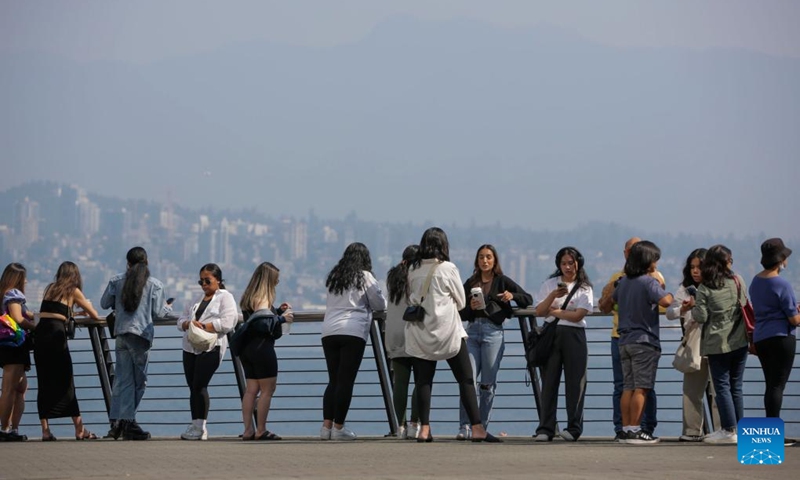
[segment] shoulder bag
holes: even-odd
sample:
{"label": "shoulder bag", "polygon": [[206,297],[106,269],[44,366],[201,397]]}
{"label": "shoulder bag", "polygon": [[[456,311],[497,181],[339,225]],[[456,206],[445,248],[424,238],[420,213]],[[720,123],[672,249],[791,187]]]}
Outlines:
{"label": "shoulder bag", "polygon": [[[553,348],[556,326],[561,320],[557,318],[554,322],[546,323],[538,329],[533,327],[527,337],[525,353],[528,367],[544,367],[549,359]],[[566,308],[579,287],[579,282],[576,282],[563,303],[561,308],[562,310]]]}
{"label": "shoulder bag", "polygon": [[748,297],[744,305],[741,302],[741,285],[738,279],[738,276],[734,274],[733,278],[737,288],[737,302],[736,309],[741,312],[741,317],[745,324],[745,331],[748,344],[749,353],[753,354],[757,354],[755,344],[753,338],[753,334],[755,326],[755,318],[754,309]]}
{"label": "shoulder bag", "polygon": [[700,371],[701,367],[702,357],[700,353],[702,334],[702,330],[696,322],[686,331],[676,352],[672,363],[673,367],[680,372],[685,373],[692,373]]}
{"label": "shoulder bag", "polygon": [[403,314],[403,320],[410,322],[420,322],[424,320],[425,315],[425,311],[421,304],[424,300],[425,296],[429,293],[430,286],[433,274],[440,264],[440,262],[438,262],[433,265],[428,274],[420,292],[420,299],[418,305],[412,305],[407,307]]}

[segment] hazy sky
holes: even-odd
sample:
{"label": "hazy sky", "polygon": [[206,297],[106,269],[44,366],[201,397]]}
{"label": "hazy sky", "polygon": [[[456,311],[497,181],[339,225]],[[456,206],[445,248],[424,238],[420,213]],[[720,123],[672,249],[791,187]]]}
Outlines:
{"label": "hazy sky", "polygon": [[[370,220],[494,223],[563,229],[593,220],[616,222],[653,231],[800,235],[800,223],[790,220],[800,206],[796,186],[800,177],[800,1],[653,1],[639,0],[535,1],[436,0],[202,1],[5,1],[0,2],[0,161],[11,165],[0,189],[37,178],[78,183],[90,192],[165,200],[167,191],[175,201],[190,206],[259,207],[275,214],[302,215],[313,207],[318,214],[341,217],[351,211]],[[509,196],[506,204],[475,194],[484,168],[484,185]],[[255,192],[263,182],[270,185],[269,202]],[[129,174],[116,181],[114,161]]]}
{"label": "hazy sky", "polygon": [[49,52],[81,60],[108,59],[129,62],[147,62],[167,57],[208,51],[236,43],[258,40],[276,41],[305,46],[328,46],[359,40],[380,22],[393,15],[406,14],[425,20],[443,20],[459,17],[470,18],[507,28],[535,26],[544,23],[563,27],[604,44],[627,47],[676,46],[696,48],[731,47],[800,58],[800,2],[792,0],[779,1],[725,0],[614,0],[552,1],[423,0],[384,1],[378,0],[294,0],[290,1],[246,0],[211,1],[203,0],[142,0],[131,2],[96,0],[44,1],[6,0],[0,3],[0,52]]}

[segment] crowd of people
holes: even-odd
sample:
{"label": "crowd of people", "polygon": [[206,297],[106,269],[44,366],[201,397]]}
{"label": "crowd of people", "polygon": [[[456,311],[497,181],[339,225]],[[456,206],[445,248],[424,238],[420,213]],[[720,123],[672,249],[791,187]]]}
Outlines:
{"label": "crowd of people", "polygon": [[[588,362],[586,315],[594,311],[595,298],[582,253],[570,245],[555,253],[555,270],[533,296],[503,273],[497,248],[487,243],[477,248],[472,275],[464,281],[450,258],[447,234],[434,226],[425,231],[418,245],[407,246],[400,262],[388,271],[385,294],[374,274],[369,250],[363,243],[351,243],[326,277],[327,303],[320,336],[329,379],[322,398],[321,440],[348,441],[358,437],[345,423],[375,311],[386,311],[385,343],[393,374],[393,401],[401,437],[431,443],[431,395],[438,361],[446,361],[460,390],[458,440],[498,443],[502,440],[488,432],[499,370],[505,348],[503,325],[516,308],[532,307],[554,333],[552,348],[540,372],[542,377],[539,422],[534,435],[535,442],[551,442],[555,436],[574,442],[582,436]],[[651,241],[632,238],[624,245],[625,266],[606,283],[597,305],[600,311],[613,314],[611,354],[614,383],[613,420],[616,442],[632,444],[656,443],[657,411],[655,385],[661,350],[659,318],[663,312],[669,320],[680,320],[684,338],[698,341],[697,368],[684,374],[682,442],[737,443],[736,424],[743,416],[743,372],[749,352],[758,355],[765,379],[764,412],[767,417],[780,417],[784,390],[793,366],[800,312],[791,284],[780,276],[792,252],[778,237],[761,244],[763,270],[753,278],[748,289],[743,278],[734,272],[732,252],[722,244],[691,251],[674,295],[657,268],[661,250]],[[244,322],[237,326],[239,314],[234,296],[225,287],[221,269],[213,262],[200,267],[198,283],[203,294],[180,315],[176,326],[183,334],[183,363],[192,421],[180,438],[187,440],[208,439],[209,383],[229,348],[241,361],[247,384],[242,396],[242,440],[281,440],[266,425],[279,371],[275,343],[289,328],[295,317],[288,302],[275,307],[280,270],[268,261],[257,266],[239,302]],[[7,265],[0,279],[4,323],[28,332],[20,343],[0,336],[0,363],[3,373],[0,401],[0,441],[22,441],[28,438],[19,432],[33,350],[38,376],[37,406],[44,442],[57,440],[48,427],[50,419],[71,417],[77,441],[99,438],[84,427],[75,391],[68,337],[70,318],[80,315],[98,319],[98,313],[83,293],[79,266],[64,261],[45,290],[37,320],[25,299],[26,268],[17,262]],[[114,310],[108,325],[115,342],[116,360],[107,438],[145,441],[151,436],[135,420],[146,387],[148,359],[154,336],[153,320],[172,312],[161,282],[150,275],[146,250],[136,246],[127,253],[127,270],[111,278],[101,298],[101,309]],[[567,428],[557,431],[556,414],[563,373]],[[704,436],[704,395],[711,389],[714,431]],[[755,316],[754,330],[749,328],[742,308],[751,301]],[[412,373],[414,382],[409,415],[407,406]]]}

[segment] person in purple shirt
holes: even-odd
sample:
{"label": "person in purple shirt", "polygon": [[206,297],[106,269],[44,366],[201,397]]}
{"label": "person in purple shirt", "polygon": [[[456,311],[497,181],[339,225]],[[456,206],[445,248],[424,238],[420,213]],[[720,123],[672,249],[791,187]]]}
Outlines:
{"label": "person in purple shirt", "polygon": [[792,369],[796,350],[796,328],[800,321],[800,313],[795,294],[789,282],[780,277],[780,272],[785,269],[792,250],[786,247],[780,238],[773,238],[765,241],[761,246],[762,257],[760,262],[765,269],[753,278],[749,291],[755,313],[756,321],[753,335],[757,353],[764,374],[766,387],[764,395],[764,405],[767,417],[780,417],[784,389]]}

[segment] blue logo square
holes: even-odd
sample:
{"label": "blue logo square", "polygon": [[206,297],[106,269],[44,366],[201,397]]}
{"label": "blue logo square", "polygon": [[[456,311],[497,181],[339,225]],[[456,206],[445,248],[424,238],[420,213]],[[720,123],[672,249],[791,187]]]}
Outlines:
{"label": "blue logo square", "polygon": [[781,465],[784,460],[784,422],[779,418],[742,418],[738,423],[738,458],[741,465]]}

